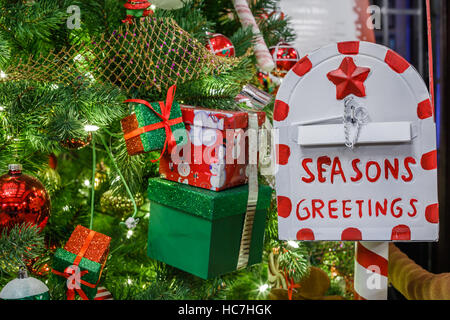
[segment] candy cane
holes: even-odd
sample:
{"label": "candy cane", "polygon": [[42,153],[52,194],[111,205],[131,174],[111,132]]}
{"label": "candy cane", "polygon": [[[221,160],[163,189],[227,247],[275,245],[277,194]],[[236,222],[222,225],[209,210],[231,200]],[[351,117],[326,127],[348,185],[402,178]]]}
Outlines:
{"label": "candy cane", "polygon": [[388,264],[389,242],[357,242],[355,255],[354,286],[354,290],[355,300],[387,300],[388,276]]}
{"label": "candy cane", "polygon": [[265,72],[270,72],[275,68],[275,64],[270,53],[268,48],[262,36],[258,26],[252,13],[246,0],[233,0],[234,5],[243,27],[251,26],[254,34],[256,35],[256,42],[254,48],[255,53],[259,68]]}

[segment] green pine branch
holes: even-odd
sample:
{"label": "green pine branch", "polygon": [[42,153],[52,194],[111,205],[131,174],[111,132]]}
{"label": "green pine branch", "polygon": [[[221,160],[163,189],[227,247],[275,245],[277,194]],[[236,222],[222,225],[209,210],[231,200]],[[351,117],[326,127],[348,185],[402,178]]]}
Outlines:
{"label": "green pine branch", "polygon": [[39,229],[35,226],[30,224],[25,223],[20,225],[14,225],[9,231],[5,227],[0,234],[0,272],[13,273],[18,271],[19,267],[24,266],[26,260],[32,259],[38,257],[44,250],[44,238]]}
{"label": "green pine branch", "polygon": [[278,258],[279,264],[279,269],[287,273],[288,277],[293,279],[294,283],[298,283],[309,273],[309,269],[310,265],[308,252],[306,246],[301,242],[279,242],[278,249],[279,247],[279,254]]}

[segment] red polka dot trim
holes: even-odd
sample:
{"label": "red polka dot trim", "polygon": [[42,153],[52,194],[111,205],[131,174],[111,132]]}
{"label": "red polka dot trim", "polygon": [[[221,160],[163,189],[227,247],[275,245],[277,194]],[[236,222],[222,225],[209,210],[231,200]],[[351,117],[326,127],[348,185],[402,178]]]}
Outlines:
{"label": "red polka dot trim", "polygon": [[360,42],[358,41],[351,41],[347,42],[344,42],[338,43],[338,50],[341,54],[354,55],[358,54],[359,52]]}
{"label": "red polka dot trim", "polygon": [[400,73],[400,74],[405,72],[410,66],[409,62],[407,61],[401,56],[395,52],[391,50],[389,50],[386,55],[385,60],[385,61],[395,72]]}
{"label": "red polka dot trim", "polygon": [[421,161],[421,165],[424,170],[432,170],[437,169],[437,150],[433,150],[435,151],[432,151],[423,155]]}
{"label": "red polka dot trim", "polygon": [[277,198],[278,216],[282,217],[283,218],[288,218],[290,215],[292,211],[292,204],[291,200],[287,197],[282,196],[278,196]]}
{"label": "red polka dot trim", "polygon": [[411,231],[409,227],[405,225],[400,225],[393,228],[391,238],[392,241],[410,241],[411,239]]}
{"label": "red polka dot trim", "polygon": [[433,116],[433,108],[429,99],[426,100],[418,104],[418,108],[417,112],[419,119],[425,119],[429,118]]}
{"label": "red polka dot trim", "polygon": [[428,206],[426,209],[425,215],[426,219],[429,223],[436,224],[440,223],[439,222],[439,204],[435,204]]}
{"label": "red polka dot trim", "polygon": [[361,241],[362,239],[362,234],[360,230],[356,228],[348,228],[343,231],[341,236],[341,240],[346,241]]}
{"label": "red polka dot trim", "polygon": [[308,73],[312,68],[312,64],[307,55],[305,57],[298,61],[294,67],[292,69],[295,74],[301,77]]}
{"label": "red polka dot trim", "polygon": [[276,100],[275,102],[274,111],[274,120],[280,122],[280,121],[284,121],[288,116],[290,109],[289,105],[284,102],[280,100]]}
{"label": "red polka dot trim", "polygon": [[282,165],[286,165],[288,164],[291,153],[289,146],[281,144],[279,146],[278,144],[276,149],[277,155],[277,164]]}
{"label": "red polka dot trim", "polygon": [[301,229],[297,234],[297,240],[302,241],[313,241],[315,240],[315,236],[313,231],[310,229]]}

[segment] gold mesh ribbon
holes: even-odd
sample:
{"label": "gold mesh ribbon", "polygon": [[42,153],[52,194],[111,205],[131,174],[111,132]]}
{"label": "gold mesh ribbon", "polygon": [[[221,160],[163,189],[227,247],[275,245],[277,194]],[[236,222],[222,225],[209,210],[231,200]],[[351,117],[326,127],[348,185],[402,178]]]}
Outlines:
{"label": "gold mesh ribbon", "polygon": [[128,92],[134,89],[148,89],[154,87],[160,92],[175,84],[197,79],[212,73],[218,74],[235,66],[241,59],[215,56],[188,33],[178,26],[172,18],[158,18],[148,17],[133,24],[124,24],[110,35],[103,34],[99,39],[65,48],[37,56],[31,56],[13,63],[5,72],[8,76],[0,81],[28,80],[53,83],[68,84],[74,86],[82,80],[96,81],[102,83],[111,83]]}

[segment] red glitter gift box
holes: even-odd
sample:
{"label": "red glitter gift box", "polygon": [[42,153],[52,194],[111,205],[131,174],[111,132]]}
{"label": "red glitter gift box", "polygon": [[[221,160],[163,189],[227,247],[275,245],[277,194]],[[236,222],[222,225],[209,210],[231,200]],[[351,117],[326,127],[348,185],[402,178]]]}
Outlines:
{"label": "red glitter gift box", "polygon": [[74,300],[76,292],[83,300],[93,300],[97,292],[97,287],[109,253],[110,237],[78,225],[71,235],[64,248],[65,249],[58,248],[55,253],[53,261],[52,272],[64,281],[69,281],[71,285],[67,284],[67,296],[68,300]]}
{"label": "red glitter gift box", "polygon": [[[196,107],[182,106],[181,108],[183,121],[188,132],[188,141],[186,145],[177,147],[172,154],[165,154],[160,161],[159,171],[162,178],[214,191],[219,191],[247,183],[248,179],[246,169],[248,162],[248,139],[245,134],[248,129],[248,112],[234,111],[214,110]],[[257,112],[258,118],[258,126],[261,127],[265,121],[265,112]]]}
{"label": "red glitter gift box", "polygon": [[[95,232],[83,256],[85,258],[103,265],[108,255],[109,251],[109,246],[111,239],[110,237],[100,233]],[[78,254],[81,250],[85,244],[86,240],[90,235],[92,231],[91,230],[80,225],[78,225],[73,232],[71,236],[67,242],[64,248],[66,251]]]}

